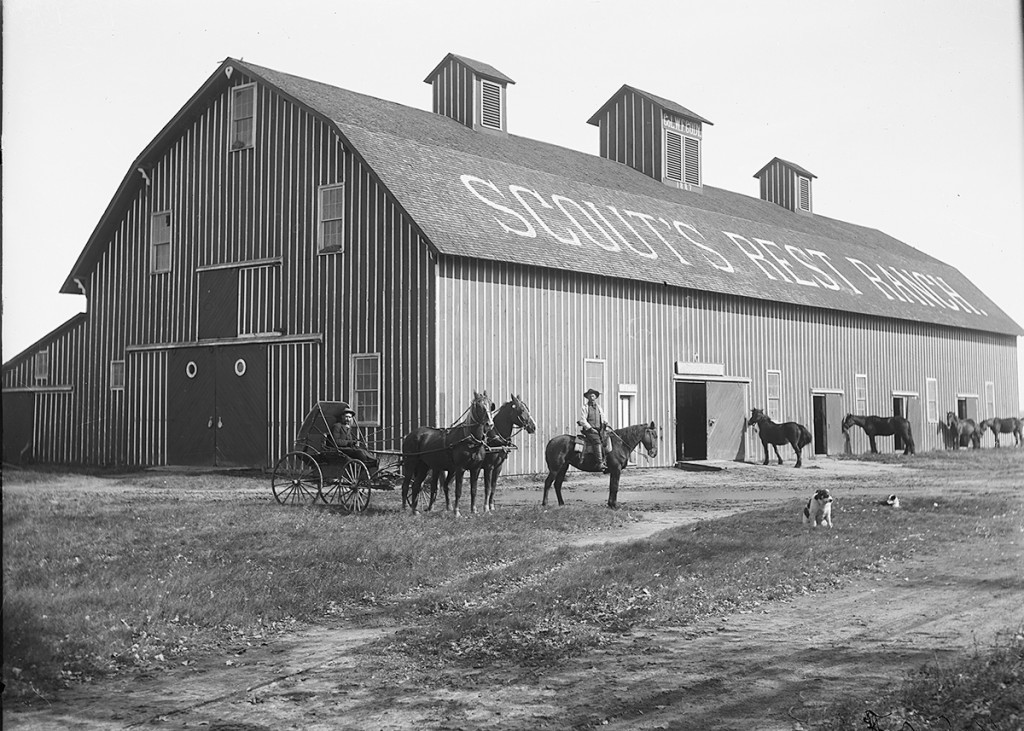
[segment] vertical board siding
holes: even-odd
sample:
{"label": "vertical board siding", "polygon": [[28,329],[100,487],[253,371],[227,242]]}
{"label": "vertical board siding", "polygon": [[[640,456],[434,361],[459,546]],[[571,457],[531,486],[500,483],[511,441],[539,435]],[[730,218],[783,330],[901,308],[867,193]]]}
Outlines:
{"label": "vertical board siding", "polygon": [[662,128],[661,109],[645,97],[628,92],[612,103],[598,120],[600,156],[625,164],[652,178],[660,179],[662,175],[661,146],[661,132]]}
{"label": "vertical board siding", "polygon": [[463,64],[450,58],[447,63],[440,67],[432,80],[432,96],[434,113],[446,116],[470,128],[474,126],[475,108],[475,74]]}
{"label": "vertical board siding", "polygon": [[[351,353],[381,353],[383,423],[374,436],[392,449],[411,424],[433,423],[434,279],[430,247],[372,174],[345,147],[332,126],[301,107],[258,84],[256,98],[256,143],[253,149],[229,151],[228,86],[213,93],[205,107],[147,170],[149,185],[139,177],[139,191],[124,209],[87,283],[89,339],[79,342],[81,388],[75,406],[81,430],[75,461],[144,464],[166,463],[166,347],[198,342],[198,267],[239,266],[238,333],[248,336],[271,333],[310,339],[302,345],[271,346],[268,397],[271,422],[267,465],[272,465],[295,436],[289,432],[316,401],[349,399]],[[342,253],[318,254],[318,187],[344,183],[347,245]],[[151,272],[150,223],[153,212],[172,214],[171,271]],[[109,361],[126,360],[127,391],[109,391]],[[236,73],[232,85],[251,81]],[[247,261],[281,260],[246,266]]]}
{"label": "vertical board siding", "polygon": [[[79,412],[79,406],[86,394],[82,378],[84,354],[89,332],[88,320],[84,315],[76,315],[42,341],[4,365],[2,377],[2,388],[35,391],[33,412],[32,457],[36,461],[58,463],[73,463],[82,461],[82,435],[85,425]],[[44,349],[48,352],[48,377],[44,380],[35,380],[33,366],[35,354]]]}
{"label": "vertical board siding", "polygon": [[[539,427],[535,436],[521,434],[507,464],[508,474],[544,472],[543,449],[550,437],[573,431],[582,397],[584,358],[605,359],[608,392],[603,399],[606,411],[615,419],[619,383],[636,384],[635,421],[653,420],[664,430],[661,451],[651,465],[670,465],[674,462],[675,410],[673,368],[676,360],[723,364],[728,377],[750,380],[751,406],[766,404],[766,370],[782,372],[782,417],[812,425],[812,389],[843,390],[846,411],[854,411],[854,373],[868,373],[868,408],[871,413],[892,414],[892,391],[919,392],[922,417],[913,427],[918,450],[943,448],[943,434],[936,424],[928,424],[924,414],[925,378],[938,378],[941,414],[955,406],[956,391],[982,392],[987,379],[996,382],[997,411],[1017,412],[1016,343],[1013,337],[864,317],[567,272],[541,271],[519,266],[446,258],[438,269],[438,412],[441,423],[450,423],[467,405],[474,389],[487,389],[497,405],[514,393],[523,395]],[[851,449],[855,454],[868,450],[867,441],[860,429],[851,430]]]}

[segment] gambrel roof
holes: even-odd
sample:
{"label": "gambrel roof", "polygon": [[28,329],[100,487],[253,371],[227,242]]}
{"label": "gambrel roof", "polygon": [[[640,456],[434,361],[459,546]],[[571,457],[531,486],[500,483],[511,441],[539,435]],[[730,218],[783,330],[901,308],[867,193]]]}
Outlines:
{"label": "gambrel roof", "polygon": [[[697,193],[670,187],[617,162],[516,135],[482,134],[443,116],[228,58],[203,88],[209,87],[229,64],[332,123],[350,150],[364,161],[386,187],[439,254],[580,272],[838,311],[1017,335],[1024,331],[958,270],[880,231],[818,215],[801,215],[764,200],[705,185]],[[89,247],[102,246],[99,225],[62,291],[76,291],[73,279],[90,265]],[[116,196],[104,217],[114,215]],[[146,150],[161,147],[161,135]],[[173,120],[160,135],[173,133]],[[188,104],[177,117],[187,117]]]}

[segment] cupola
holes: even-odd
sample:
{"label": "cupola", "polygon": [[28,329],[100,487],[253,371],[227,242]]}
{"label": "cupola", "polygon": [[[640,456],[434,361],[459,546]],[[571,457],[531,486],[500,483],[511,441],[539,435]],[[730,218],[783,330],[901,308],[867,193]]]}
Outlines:
{"label": "cupola", "polygon": [[516,83],[490,65],[450,53],[433,70],[424,81],[432,85],[433,113],[444,115],[472,129],[495,132],[507,132],[507,85]]}
{"label": "cupola", "polygon": [[816,176],[800,166],[782,159],[775,157],[753,176],[760,180],[760,198],[774,203],[791,211],[808,214],[812,214],[812,199],[811,182]]}
{"label": "cupola", "polygon": [[624,84],[587,122],[600,129],[600,155],[632,167],[642,173],[671,186],[698,191],[703,186],[701,143],[704,125],[713,125],[710,121],[676,103]]}

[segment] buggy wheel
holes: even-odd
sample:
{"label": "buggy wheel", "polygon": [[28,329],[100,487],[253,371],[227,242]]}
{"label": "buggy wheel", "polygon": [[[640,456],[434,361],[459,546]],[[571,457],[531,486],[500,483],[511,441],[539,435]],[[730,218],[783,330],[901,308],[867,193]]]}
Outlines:
{"label": "buggy wheel", "polygon": [[340,506],[346,513],[362,513],[367,507],[370,500],[370,481],[368,472],[364,464],[357,460],[353,460],[344,465],[339,474],[337,479],[321,490],[321,499],[326,503]]}
{"label": "buggy wheel", "polygon": [[322,482],[322,475],[319,465],[310,455],[300,452],[290,452],[280,459],[275,467],[272,478],[272,488],[276,501],[283,505],[304,505],[314,503],[320,493]]}

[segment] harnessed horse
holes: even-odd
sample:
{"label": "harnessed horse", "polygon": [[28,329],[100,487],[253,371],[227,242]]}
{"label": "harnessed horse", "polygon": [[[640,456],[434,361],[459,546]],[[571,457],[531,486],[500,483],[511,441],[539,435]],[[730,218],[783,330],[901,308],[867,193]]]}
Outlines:
{"label": "harnessed horse", "polygon": [[[658,449],[657,444],[659,437],[655,422],[647,424],[639,424],[611,431],[612,448],[606,456],[606,468],[610,478],[607,506],[613,509],[617,507],[617,494],[620,475],[628,464],[630,454],[641,442],[646,449],[649,457],[656,457]],[[586,457],[575,450],[576,436],[571,434],[564,434],[552,438],[546,446],[545,455],[549,472],[545,482],[542,505],[547,506],[549,488],[554,485],[559,507],[564,504],[561,488],[569,465],[583,471],[600,472],[599,458],[592,455]]]}
{"label": "harnessed horse", "polygon": [[460,516],[459,508],[462,486],[462,472],[475,466],[479,468],[484,458],[485,435],[493,426],[492,416],[493,404],[485,391],[481,393],[475,392],[465,421],[446,429],[419,427],[407,435],[402,442],[402,461],[404,479],[402,489],[403,508],[409,504],[414,514],[418,514],[417,502],[422,485],[428,473],[433,469],[432,492],[436,492],[436,482],[441,471],[457,472],[454,508],[455,515]]}
{"label": "harnessed horse", "polygon": [[[482,469],[484,480],[484,503],[483,508],[485,512],[495,510],[494,497],[498,476],[510,450],[516,448],[511,440],[514,428],[525,429],[530,435],[537,429],[527,406],[520,396],[511,393],[511,400],[503,404],[493,415],[493,428],[487,432],[484,458],[481,464],[470,468],[470,481],[471,513],[476,513],[476,488],[479,473]],[[445,495],[446,509],[450,507],[449,498],[449,485],[453,479],[461,479],[461,474],[457,475],[450,471],[444,480],[443,485]],[[437,493],[432,493],[428,509],[432,507]]]}

